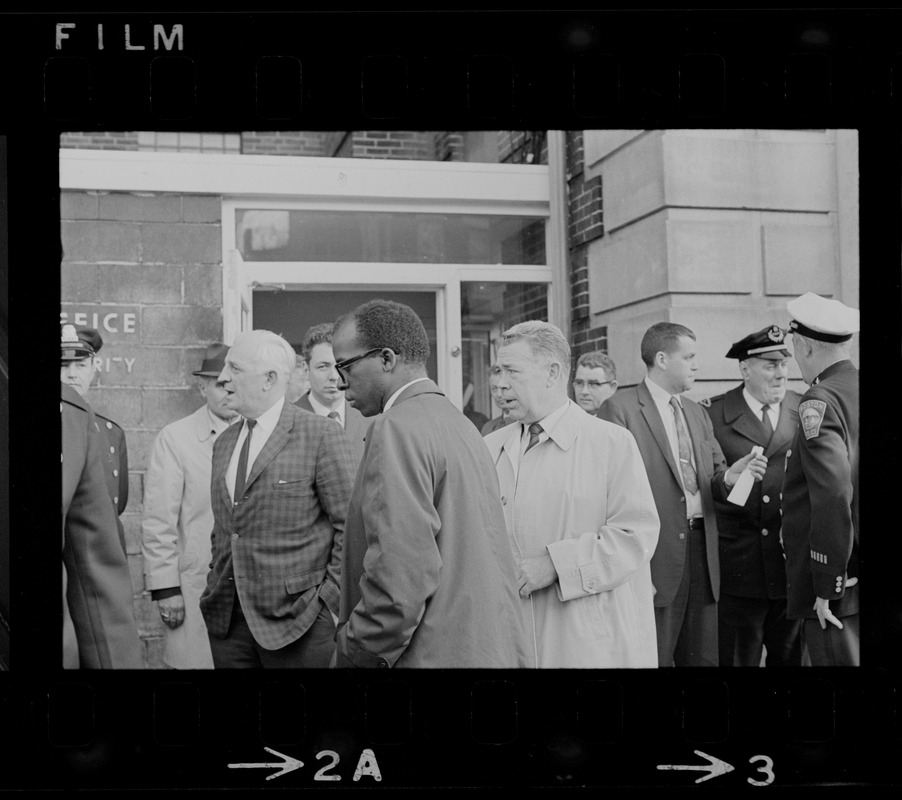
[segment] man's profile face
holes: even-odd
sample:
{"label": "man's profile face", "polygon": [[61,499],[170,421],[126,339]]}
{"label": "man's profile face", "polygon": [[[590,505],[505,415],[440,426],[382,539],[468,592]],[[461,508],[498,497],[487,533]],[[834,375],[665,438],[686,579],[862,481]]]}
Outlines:
{"label": "man's profile face", "polygon": [[508,409],[509,415],[513,420],[529,424],[543,418],[553,394],[554,383],[550,375],[550,364],[539,363],[530,346],[524,340],[517,340],[504,345],[499,349],[496,363],[500,369],[499,387],[501,391],[501,398]]}
{"label": "man's profile face", "polygon": [[213,377],[200,377],[200,387],[201,393],[205,398],[207,407],[211,414],[226,421],[233,419],[237,416],[237,412],[229,407],[227,401],[227,393],[224,387],[224,383]]}
{"label": "man's profile face", "polygon": [[89,389],[95,373],[94,356],[89,356],[82,359],[64,362],[61,363],[61,382],[70,386],[82,397],[85,397]]}
{"label": "man's profile face", "polygon": [[237,340],[227,353],[223,370],[218,379],[226,393],[226,403],[228,407],[245,417],[255,418],[267,409],[265,387],[267,380],[266,375],[256,364],[256,350],[246,338]]}
{"label": "man's profile face", "polygon": [[[377,353],[355,361],[343,370],[339,377],[338,387],[343,391],[347,402],[364,416],[369,417],[380,414],[384,403],[390,393],[386,394],[386,374],[382,368],[382,360]],[[362,347],[357,340],[356,323],[352,320],[333,330],[332,350],[335,362],[340,363],[363,355],[369,348]]]}
{"label": "man's profile face", "polygon": [[337,403],[344,395],[338,388],[338,374],[334,367],[336,361],[331,343],[322,342],[313,346],[310,351],[309,368],[308,378],[312,395],[324,406],[331,407]]}
{"label": "man's profile face", "polygon": [[759,402],[767,404],[776,404],[782,402],[786,392],[786,384],[789,362],[789,358],[769,359],[751,357],[743,362],[743,378],[746,389]]}
{"label": "man's profile face", "polygon": [[668,390],[675,395],[689,390],[693,385],[698,368],[697,353],[697,342],[689,336],[679,336],[673,351],[664,354],[664,373]]}
{"label": "man's profile face", "polygon": [[607,377],[605,370],[601,367],[591,367],[580,365],[577,369],[575,377],[573,381],[574,397],[577,404],[590,414],[595,414],[601,406],[616,390],[616,383]]}

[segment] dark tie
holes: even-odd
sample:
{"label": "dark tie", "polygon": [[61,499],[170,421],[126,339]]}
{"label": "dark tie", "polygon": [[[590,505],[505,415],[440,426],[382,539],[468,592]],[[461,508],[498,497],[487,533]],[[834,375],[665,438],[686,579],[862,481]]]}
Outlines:
{"label": "dark tie", "polygon": [[249,419],[245,421],[247,426],[247,434],[240,452],[237,468],[233,498],[233,503],[238,503],[244,494],[247,475],[247,466],[250,442],[253,429],[258,421]]}
{"label": "dark tie", "polygon": [[536,422],[529,425],[528,429],[530,436],[528,444],[524,452],[528,452],[534,445],[538,443],[539,437],[543,430],[542,426],[537,422]]}
{"label": "dark tie", "polygon": [[698,490],[696,473],[691,461],[691,443],[682,419],[679,404],[676,397],[671,396],[670,403],[673,410],[678,440],[680,467],[685,489],[689,494],[695,494]]}
{"label": "dark tie", "polygon": [[765,438],[767,442],[769,442],[774,432],[769,412],[770,407],[768,403],[762,406],[762,420],[765,430]]}
{"label": "dark tie", "polygon": [[327,417],[341,424],[340,416],[337,411],[332,411],[327,414]]}

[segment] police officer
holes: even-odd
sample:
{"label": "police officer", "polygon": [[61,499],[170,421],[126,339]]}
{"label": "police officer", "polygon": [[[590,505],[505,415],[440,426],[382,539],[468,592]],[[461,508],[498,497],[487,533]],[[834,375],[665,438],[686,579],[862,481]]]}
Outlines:
{"label": "police officer", "polygon": [[859,631],[858,566],[859,372],[849,359],[851,335],[859,331],[859,311],[834,300],[807,293],[787,303],[795,357],[808,388],[799,405],[800,424],[787,458],[783,492],[783,535],[787,569],[788,617],[801,620],[803,641],[813,666],[859,666]]}
{"label": "police officer", "polygon": [[744,506],[715,498],[721,571],[721,590],[718,625],[720,666],[759,666],[765,653],[766,666],[797,666],[801,665],[800,622],[787,617],[785,560],[780,540],[780,494],[783,482],[785,457],[798,426],[799,395],[786,387],[790,354],[786,347],[784,329],[772,324],[734,343],[725,357],[738,360],[742,383],[725,393],[704,401],[713,424],[715,436],[729,464],[748,454],[753,446],[760,446],[768,462],[762,481],[754,484]]}
{"label": "police officer", "polygon": [[[72,387],[82,398],[86,397],[96,371],[94,358],[104,344],[97,329],[66,323],[61,325],[61,382]],[[124,432],[119,424],[95,411],[97,424],[105,438],[104,469],[109,494],[115,508],[118,532],[123,552],[126,548],[124,530],[120,517],[126,507],[128,499],[128,462],[126,440]]]}

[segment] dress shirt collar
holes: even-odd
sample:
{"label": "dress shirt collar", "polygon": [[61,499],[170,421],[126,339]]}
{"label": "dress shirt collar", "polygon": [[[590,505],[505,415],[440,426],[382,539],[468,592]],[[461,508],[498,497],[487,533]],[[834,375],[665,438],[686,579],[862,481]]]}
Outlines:
{"label": "dress shirt collar", "polygon": [[[569,398],[562,403],[562,405],[537,422],[542,426],[543,432],[539,437],[539,443],[548,438],[553,438],[553,431],[565,414],[570,404]],[[529,425],[521,423],[521,437],[526,437],[527,441],[529,436],[528,430]]]}
{"label": "dress shirt collar", "polygon": [[672,395],[653,381],[646,377],[644,381],[652,397],[658,408],[662,411],[670,406],[670,401],[672,397],[676,397],[678,403],[682,410],[682,397],[678,394]]}
{"label": "dress shirt collar", "polygon": [[417,382],[429,380],[429,377],[421,377],[407,383],[402,386],[390,396],[383,409],[383,413],[389,410],[394,404],[401,393],[408,387]]}
{"label": "dress shirt collar", "polygon": [[256,430],[259,432],[254,435],[260,438],[259,433],[262,433],[267,437],[272,433],[281,415],[285,400],[284,395],[277,400],[275,404],[262,414],[256,418]]}
{"label": "dress shirt collar", "polygon": [[[761,414],[764,404],[752,396],[745,387],[743,387],[742,394],[747,404],[757,418],[761,419]],[[780,403],[771,403],[768,407],[779,415]]]}
{"label": "dress shirt collar", "polygon": [[337,412],[339,416],[339,421],[344,427],[345,413],[345,401],[343,395],[340,402],[337,407],[333,408],[328,407],[319,402],[311,391],[308,395],[308,400],[315,413],[318,415],[327,417],[333,411]]}

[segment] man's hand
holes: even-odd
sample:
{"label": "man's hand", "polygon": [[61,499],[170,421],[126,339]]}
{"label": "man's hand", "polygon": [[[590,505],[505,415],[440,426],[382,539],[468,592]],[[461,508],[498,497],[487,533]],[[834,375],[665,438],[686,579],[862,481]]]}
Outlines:
{"label": "man's hand", "polygon": [[817,597],[813,608],[816,612],[822,630],[826,630],[826,626],[827,620],[839,629],[843,629],[843,625],[840,620],[835,617],[829,608],[829,600],[823,598]]}
{"label": "man's hand", "polygon": [[171,629],[177,628],[184,622],[185,614],[185,603],[182,594],[178,594],[158,601],[158,605],[161,617],[165,625]]}
{"label": "man's hand", "polygon": [[533,592],[551,585],[557,579],[557,574],[550,556],[547,553],[539,557],[523,559],[518,566],[516,578],[520,596],[527,599]]}
{"label": "man's hand", "polygon": [[762,455],[757,455],[753,451],[732,464],[724,475],[724,480],[727,487],[733,487],[742,473],[747,466],[757,482],[763,479],[768,461],[766,457]]}

